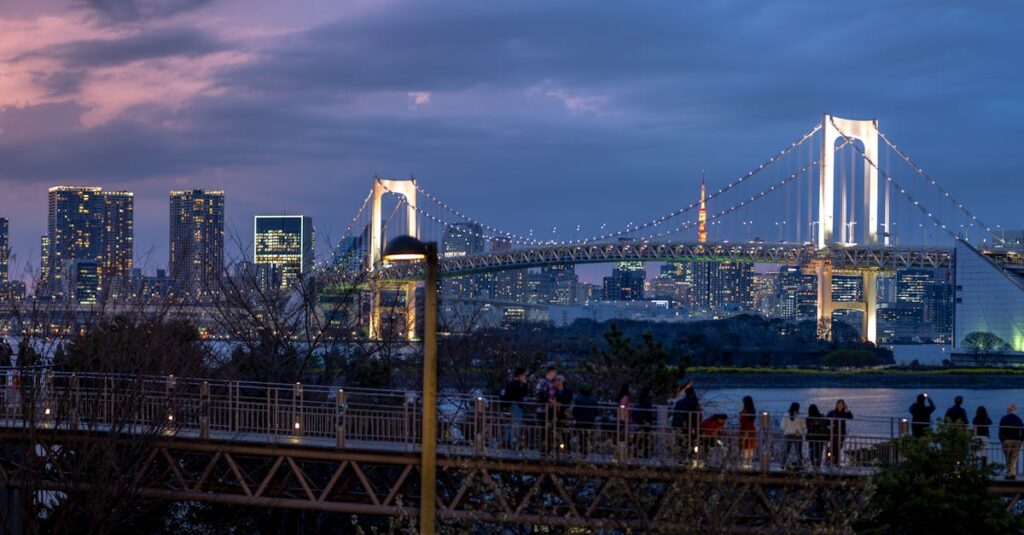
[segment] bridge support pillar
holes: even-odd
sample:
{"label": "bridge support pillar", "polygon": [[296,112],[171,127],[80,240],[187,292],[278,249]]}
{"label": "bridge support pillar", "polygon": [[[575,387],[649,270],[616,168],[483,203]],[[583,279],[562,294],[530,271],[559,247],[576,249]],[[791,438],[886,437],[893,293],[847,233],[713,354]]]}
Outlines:
{"label": "bridge support pillar", "polygon": [[[406,207],[406,225],[405,234],[418,238],[417,213],[417,187],[414,179],[398,180],[374,177],[372,189],[371,208],[371,219],[369,231],[369,243],[367,247],[367,268],[371,273],[377,269],[381,261],[384,245],[384,224],[382,210],[382,198],[385,193],[393,193],[403,197]],[[379,281],[372,281],[369,327],[369,336],[374,339],[381,338],[381,329],[380,286]],[[406,337],[410,340],[414,339],[415,313],[415,283],[405,283],[407,295],[412,292],[413,296],[412,302],[407,299],[407,304],[411,303],[406,312],[407,324],[414,326],[407,329]]]}
{"label": "bridge support pillar", "polygon": [[864,309],[862,317],[862,337],[865,342],[877,343],[877,281],[878,273],[875,271],[864,271],[862,281],[862,289],[864,305]]}
{"label": "bridge support pillar", "polygon": [[832,297],[832,263],[828,260],[819,260],[815,265],[817,280],[817,335],[819,340],[831,340],[832,334],[832,314],[833,310]]}

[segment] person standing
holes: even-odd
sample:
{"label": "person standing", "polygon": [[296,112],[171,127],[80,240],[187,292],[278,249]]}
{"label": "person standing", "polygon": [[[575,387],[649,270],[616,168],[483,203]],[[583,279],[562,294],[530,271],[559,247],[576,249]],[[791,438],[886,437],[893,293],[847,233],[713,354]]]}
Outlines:
{"label": "person standing", "polygon": [[831,462],[833,466],[839,466],[841,462],[842,451],[844,444],[847,431],[847,420],[853,419],[853,415],[847,406],[844,400],[838,399],[835,408],[827,414],[830,423],[831,451]]}
{"label": "person standing", "polygon": [[1010,404],[1007,409],[1007,414],[1002,417],[999,423],[999,439],[1001,443],[1004,454],[1006,467],[1006,479],[1013,480],[1016,478],[1018,457],[1021,449],[1021,444],[1024,439],[1024,422],[1016,413],[1018,407],[1014,404]]}
{"label": "person standing", "polygon": [[802,466],[802,448],[804,435],[807,430],[806,420],[798,414],[800,409],[799,403],[794,402],[791,405],[787,414],[782,420],[781,427],[783,432],[785,443],[785,450],[782,462],[784,466],[788,464],[791,450],[796,450],[795,463],[791,467],[796,468]]}
{"label": "person standing", "polygon": [[742,399],[742,406],[739,416],[739,430],[740,446],[742,453],[743,466],[749,468],[752,464],[752,460],[757,446],[756,429],[756,411],[752,397],[748,395]]}
{"label": "person standing", "polygon": [[918,394],[916,401],[909,407],[909,411],[912,417],[911,422],[911,428],[912,436],[916,438],[923,437],[927,431],[931,429],[931,415],[935,410],[935,406],[931,399],[928,398],[927,394]]}
{"label": "person standing", "polygon": [[963,396],[955,396],[954,405],[947,410],[944,417],[947,422],[955,425],[966,426],[968,423],[968,419],[966,411],[962,406],[963,400]]}
{"label": "person standing", "polygon": [[556,366],[550,365],[545,369],[545,374],[538,382],[535,391],[535,413],[537,424],[544,431],[540,446],[543,451],[551,447],[550,440],[553,434],[557,404],[556,395],[555,380],[558,374]]}
{"label": "person standing", "polygon": [[988,464],[988,450],[990,439],[990,427],[992,423],[985,406],[980,406],[976,409],[976,413],[972,421],[976,441],[979,445],[981,459],[984,464]]}
{"label": "person standing", "polygon": [[527,369],[520,367],[515,369],[511,377],[502,392],[501,399],[511,416],[511,425],[504,436],[507,446],[514,449],[518,447],[519,436],[525,413],[523,404],[528,394],[527,377]]}
{"label": "person standing", "polygon": [[575,425],[579,431],[579,439],[581,452],[584,456],[589,454],[590,446],[593,432],[599,412],[599,403],[596,397],[593,395],[592,388],[589,384],[582,384],[579,389],[579,393],[574,397],[572,407],[572,415]]}
{"label": "person standing", "polygon": [[648,457],[652,454],[653,439],[651,431],[656,421],[657,417],[654,406],[654,398],[653,389],[649,386],[644,386],[641,390],[638,398],[638,402],[634,409],[631,418],[638,431],[637,440],[638,452],[643,457]]}
{"label": "person standing", "polygon": [[567,433],[570,413],[569,412],[573,398],[573,392],[568,386],[565,377],[559,373],[553,382],[555,392],[554,397],[554,426],[551,438],[551,443],[554,448],[568,448],[567,444],[569,437]]}
{"label": "person standing", "polygon": [[679,445],[684,457],[688,457],[697,444],[696,440],[701,416],[701,407],[692,381],[686,381],[681,386],[673,407],[672,424],[677,434]]}
{"label": "person standing", "polygon": [[816,404],[811,404],[808,409],[808,415],[806,424],[809,452],[812,468],[820,469],[824,450],[829,438],[829,422],[820,411]]}

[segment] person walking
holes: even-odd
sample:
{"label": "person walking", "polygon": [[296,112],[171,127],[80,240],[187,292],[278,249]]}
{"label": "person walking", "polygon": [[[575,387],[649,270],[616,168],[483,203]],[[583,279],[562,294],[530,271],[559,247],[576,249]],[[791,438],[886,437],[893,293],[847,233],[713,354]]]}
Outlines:
{"label": "person walking", "polygon": [[1004,453],[1006,469],[1006,479],[1012,480],[1016,479],[1018,458],[1021,448],[1021,444],[1024,439],[1024,422],[1016,413],[1018,407],[1014,404],[1010,404],[1007,409],[1007,414],[1002,417],[999,423],[999,438]]}
{"label": "person walking", "polygon": [[672,425],[676,432],[679,445],[684,457],[688,457],[697,444],[696,440],[701,416],[701,407],[692,381],[685,381],[680,385],[676,400],[673,407]]}
{"label": "person walking", "polygon": [[988,414],[985,406],[980,406],[976,409],[976,413],[972,421],[975,438],[979,446],[981,460],[984,464],[988,464],[988,450],[990,439],[990,428],[992,421]]}
{"label": "person walking", "polygon": [[527,377],[527,369],[520,367],[515,369],[512,375],[501,393],[501,400],[511,416],[511,424],[505,434],[504,441],[507,447],[514,449],[518,447],[519,437],[523,423],[525,412],[523,404],[528,394]]}
{"label": "person walking", "polygon": [[[800,406],[799,403],[792,403],[786,416],[782,419],[781,426],[783,432],[785,444],[785,450],[782,462],[783,466],[789,466],[792,468],[799,468],[802,464],[803,439],[807,429],[806,420],[799,415]],[[792,465],[788,465],[790,454],[794,449],[796,453],[795,461]]]}
{"label": "person walking", "polygon": [[808,409],[808,413],[806,425],[810,459],[812,468],[820,469],[824,450],[829,438],[830,430],[829,422],[820,411],[816,404],[811,404]]}
{"label": "person walking", "polygon": [[742,399],[742,406],[739,416],[739,432],[740,446],[742,453],[743,466],[748,469],[752,464],[752,460],[757,446],[756,429],[756,411],[752,397],[748,395]]}
{"label": "person walking", "polygon": [[843,399],[839,399],[836,403],[835,408],[827,414],[830,425],[830,456],[832,465],[837,467],[841,464],[842,451],[845,441],[847,430],[847,420],[853,419],[853,415]]}
{"label": "person walking", "polygon": [[954,405],[947,410],[944,417],[948,423],[962,426],[966,426],[968,423],[967,411],[962,406],[963,400],[963,396],[957,395],[954,401]]}
{"label": "person walking", "polygon": [[927,394],[922,393],[917,396],[916,402],[909,406],[909,410],[911,417],[911,428],[912,436],[916,438],[922,437],[931,429],[931,415],[935,410],[935,406],[931,399],[928,398]]}

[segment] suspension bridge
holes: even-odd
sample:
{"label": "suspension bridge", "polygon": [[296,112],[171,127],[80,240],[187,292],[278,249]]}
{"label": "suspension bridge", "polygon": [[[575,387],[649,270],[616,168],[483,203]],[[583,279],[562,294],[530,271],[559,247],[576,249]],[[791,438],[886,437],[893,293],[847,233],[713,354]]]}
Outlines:
{"label": "suspension bridge", "polygon": [[[89,485],[118,473],[127,495],[150,499],[414,518],[418,512],[422,404],[418,392],[196,379],[168,376],[136,376],[0,369],[0,440],[0,488],[31,492],[91,492]],[[598,402],[588,419],[571,407],[562,412],[530,403],[520,404],[525,416],[518,416],[492,397],[444,393],[438,403],[437,511],[439,520],[480,526],[519,525],[571,526],[589,529],[675,531],[680,519],[731,512],[726,530],[744,531],[765,523],[783,507],[799,507],[801,521],[820,521],[835,505],[864,496],[856,490],[879,466],[901,462],[899,439],[910,432],[906,418],[858,414],[853,420],[827,420],[827,433],[807,437],[806,456],[790,457],[776,414],[760,413],[755,434],[737,432],[734,417],[722,430],[678,424],[667,405],[641,411]],[[997,479],[989,486],[1015,511],[1024,493],[1024,483]],[[713,508],[705,511],[680,510],[685,494],[717,492],[716,499],[697,500]],[[978,453],[990,462],[1005,463],[1002,447],[992,442]],[[684,414],[683,421],[700,422],[701,414]],[[704,415],[727,409],[709,404]],[[753,456],[740,455],[754,441]]]}
{"label": "suspension bridge", "polygon": [[[854,120],[825,115],[817,125],[748,172],[688,204],[645,221],[583,237],[545,239],[504,230],[468,215],[422,188],[415,179],[374,178],[371,189],[348,228],[349,237],[362,230],[361,269],[371,274],[375,282],[370,317],[370,335],[379,335],[381,320],[380,289],[405,289],[408,337],[414,337],[415,294],[412,281],[422,276],[420,264],[383,261],[381,251],[389,237],[405,234],[440,242],[448,231],[480,241],[479,251],[442,258],[440,269],[442,278],[556,265],[637,261],[677,262],[720,261],[795,265],[816,278],[819,337],[830,338],[833,312],[852,309],[860,313],[862,338],[877,343],[878,278],[905,268],[956,268],[958,254],[983,258],[1004,274],[1012,291],[1022,294],[1003,315],[1011,318],[1007,326],[970,317],[960,329],[1004,331],[1003,338],[1023,341],[1016,349],[1024,351],[1024,282],[1005,266],[1022,262],[1017,254],[1005,251],[1002,237],[941,185],[880,129],[878,120]],[[833,300],[833,276],[859,276],[863,289],[860,302]],[[967,278],[985,278],[977,284],[991,286],[988,275],[975,270],[958,274],[957,286],[973,288]],[[977,316],[978,303],[965,307]]]}

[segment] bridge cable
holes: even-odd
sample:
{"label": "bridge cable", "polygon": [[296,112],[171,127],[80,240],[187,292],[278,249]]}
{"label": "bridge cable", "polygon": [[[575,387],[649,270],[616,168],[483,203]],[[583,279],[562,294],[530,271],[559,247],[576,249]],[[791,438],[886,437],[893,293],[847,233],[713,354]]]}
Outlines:
{"label": "bridge cable", "polygon": [[[558,242],[554,241],[548,242],[531,239],[521,240],[529,244],[551,244],[570,245],[597,242],[633,233],[660,225],[671,219],[688,212],[699,206],[699,200],[685,207],[677,209],[662,216],[638,225],[627,224],[627,228],[617,231],[585,238]],[[724,194],[733,188],[745,182],[798,147],[811,138],[821,129],[822,125],[816,125],[811,130],[800,138],[765,161],[756,168],[750,170],[746,174],[707,196],[706,200],[710,201]],[[423,189],[417,183],[416,190],[454,215],[464,220],[478,224],[489,230],[501,233],[510,237],[514,236],[522,238],[511,233],[506,233],[467,216]]]}
{"label": "bridge cable", "polygon": [[934,187],[955,206],[959,209],[973,221],[990,234],[994,241],[998,239],[1001,243],[1005,245],[1004,240],[997,237],[990,227],[983,222],[972,212],[956,199],[935,180],[932,178],[903,151],[897,146],[880,130],[876,126],[876,130],[888,146],[893,150],[905,161],[911,166],[914,171],[918,174],[928,183]]}

